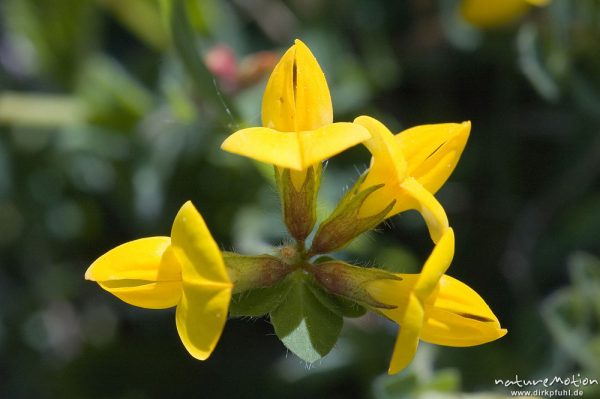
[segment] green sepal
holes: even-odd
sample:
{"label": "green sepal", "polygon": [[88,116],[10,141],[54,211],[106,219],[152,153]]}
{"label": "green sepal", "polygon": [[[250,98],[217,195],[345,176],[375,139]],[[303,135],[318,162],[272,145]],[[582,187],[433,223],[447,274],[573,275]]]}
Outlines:
{"label": "green sepal", "polygon": [[395,200],[391,201],[385,209],[372,216],[362,218],[358,216],[362,205],[368,197],[370,195],[384,186],[383,184],[371,186],[359,192],[359,189],[364,179],[363,175],[357,182],[344,196],[330,216],[320,225],[312,243],[312,247],[309,251],[309,255],[313,255],[327,253],[337,250],[345,246],[358,236],[364,232],[372,229],[385,220],[386,216],[395,204]]}
{"label": "green sepal", "polygon": [[315,295],[310,287],[312,278],[303,271],[299,270],[290,276],[292,283],[284,301],[270,315],[276,334],[287,348],[301,359],[309,363],[315,362],[327,354],[333,347],[337,341],[343,325],[343,317],[329,308]]}
{"label": "green sepal", "polygon": [[367,288],[369,283],[378,280],[401,280],[401,277],[380,269],[360,267],[348,264],[341,261],[335,260],[321,263],[317,265],[312,269],[312,273],[316,281],[326,292],[340,296],[348,300],[370,308],[390,309],[397,308],[394,305],[382,303],[372,297]]}
{"label": "green sepal", "polygon": [[266,288],[259,288],[250,290],[233,295],[229,309],[230,316],[235,317],[259,317],[273,312],[285,299],[292,286],[292,278],[287,278],[274,286]]}
{"label": "green sepal", "polygon": [[298,173],[287,169],[275,167],[275,177],[282,205],[283,219],[292,237],[299,242],[303,242],[312,231],[316,221],[316,208],[318,191],[320,186],[322,167],[320,163],[318,165],[309,167],[306,171],[306,176],[301,188],[298,192],[292,180],[291,173]]}

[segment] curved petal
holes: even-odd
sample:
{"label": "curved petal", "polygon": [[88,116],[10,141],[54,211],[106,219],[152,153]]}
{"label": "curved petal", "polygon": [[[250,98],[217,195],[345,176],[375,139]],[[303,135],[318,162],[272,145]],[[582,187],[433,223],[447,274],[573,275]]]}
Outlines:
{"label": "curved petal", "polygon": [[302,171],[351,147],[362,142],[370,137],[369,133],[361,126],[351,123],[334,123],[312,131],[292,132],[282,132],[266,128],[249,128],[238,131],[227,138],[221,146],[223,150],[245,156],[259,161],[273,164],[280,167]]}
{"label": "curved petal", "polygon": [[181,295],[181,267],[173,255],[170,245],[171,241],[169,237],[151,237],[136,240],[118,246],[97,259],[86,271],[85,278],[89,280],[97,281],[101,287],[127,303],[139,307],[157,309],[175,306],[178,302]]}
{"label": "curved petal", "polygon": [[295,39],[296,54],[295,65],[296,69],[295,90],[296,122],[296,131],[314,130],[333,122],[333,115],[332,104],[330,94],[325,76],[316,59],[307,46],[302,41]]}
{"label": "curved petal", "polygon": [[428,259],[425,263],[420,274],[414,289],[417,296],[422,302],[426,301],[436,288],[440,282],[440,280],[450,265],[453,258],[455,242],[454,234],[452,228],[448,228],[437,243]]}
{"label": "curved petal", "polygon": [[181,266],[183,281],[201,285],[217,285],[230,288],[231,284],[220,250],[211,235],[202,217],[189,200],[179,210],[172,227],[172,243]]}
{"label": "curved petal", "polygon": [[459,280],[447,275],[443,275],[439,281],[439,288],[435,295],[431,304],[433,307],[475,319],[499,323],[497,318],[482,297],[473,289]]}
{"label": "curved petal", "polygon": [[405,309],[407,305],[408,299],[418,280],[420,274],[394,274],[401,279],[397,280],[387,279],[377,279],[370,281],[366,284],[365,288],[369,295],[378,302],[383,304],[396,306],[392,309],[380,309],[379,311],[387,317],[400,325],[404,316]]}
{"label": "curved petal", "polygon": [[426,308],[427,318],[421,332],[421,339],[427,342],[439,345],[461,347],[478,345],[493,341],[503,336],[507,333],[507,329],[501,329],[499,323],[491,321],[481,320],[447,311],[443,309],[431,308]]}
{"label": "curved petal", "polygon": [[489,307],[477,292],[465,284],[454,278],[444,275],[440,280],[437,291],[425,307],[427,319],[423,328],[422,339],[435,344],[451,346],[470,346],[477,345],[492,341],[505,335],[507,331],[501,328],[497,318]]}
{"label": "curved petal", "polygon": [[85,279],[95,281],[122,280],[128,279],[137,280],[155,281],[162,280],[180,280],[180,271],[175,268],[160,268],[161,260],[165,251],[171,243],[170,237],[149,237],[132,241],[119,245],[98,258],[87,270],[85,274]]}
{"label": "curved petal", "polygon": [[414,295],[410,295],[395,344],[388,372],[390,374],[395,374],[407,367],[414,357],[418,346],[419,338],[423,324],[424,312],[421,302]]}
{"label": "curved petal", "polygon": [[131,305],[143,308],[152,309],[163,309],[175,306],[179,303],[182,292],[182,286],[181,281],[153,282],[133,280],[127,280],[118,282],[113,281],[97,282],[101,287],[125,302]]}
{"label": "curved petal", "polygon": [[397,198],[401,191],[399,187],[406,177],[406,163],[398,143],[394,140],[393,135],[382,123],[373,118],[366,116],[360,116],[354,120],[355,123],[365,127],[372,137],[363,143],[372,154],[371,166],[364,181],[361,185],[361,190],[377,185],[384,184],[384,187],[376,191],[367,198],[363,204],[359,212],[359,217],[367,217],[378,214],[390,204],[390,202]]}
{"label": "curved petal", "polygon": [[[400,187],[406,195],[412,198],[413,202],[411,208],[417,209],[423,217],[427,225],[432,240],[437,243],[445,232],[449,227],[447,216],[443,208],[436,198],[419,183],[414,178],[410,177],[403,181]],[[398,206],[394,206],[389,216],[399,213]],[[401,206],[407,203],[401,204],[398,199],[396,203]]]}
{"label": "curved petal", "polygon": [[427,190],[435,194],[448,178],[455,168],[463,151],[469,136],[471,125],[469,121],[461,124],[449,123],[417,126],[406,130],[396,135],[395,139],[399,144],[408,166],[408,174],[416,179]]}
{"label": "curved petal", "polygon": [[281,131],[296,132],[296,111],[293,81],[296,47],[292,46],[285,53],[275,67],[269,78],[263,97],[262,106],[262,122],[263,126]]}
{"label": "curved petal", "polygon": [[367,177],[363,185],[370,186],[385,183],[384,181],[380,181],[383,176],[386,176],[387,181],[399,182],[403,181],[406,176],[407,169],[405,158],[398,143],[394,140],[394,136],[382,123],[375,119],[367,116],[359,116],[353,122],[367,129],[371,137],[363,143],[373,156],[372,163],[369,174],[375,169],[375,173]]}
{"label": "curved petal", "polygon": [[183,294],[176,311],[176,325],[181,341],[192,356],[200,360],[204,360],[208,358],[214,349],[220,337],[226,321],[231,294],[231,286],[225,288],[218,285],[208,286],[204,284],[198,285],[193,283],[183,282]]}
{"label": "curved petal", "polygon": [[325,77],[317,61],[306,45],[298,39],[294,45],[286,52],[275,68],[267,84],[262,105],[262,121],[264,126],[282,131],[292,131],[297,132],[307,130],[313,130],[333,122],[332,104],[329,91]]}
{"label": "curved petal", "polygon": [[212,237],[202,217],[189,200],[182,206],[175,219],[172,229],[172,245],[181,264],[182,270],[183,294],[176,313],[176,324],[181,339],[187,350],[196,358],[203,360],[207,358],[213,350],[220,336],[227,318],[228,307],[231,297],[232,286],[220,250]]}
{"label": "curved petal", "polygon": [[367,140],[371,137],[368,131],[363,127],[354,123],[333,123],[311,131],[303,131],[299,133],[302,165],[302,169],[306,169],[311,166],[334,156],[351,147]]}
{"label": "curved petal", "polygon": [[261,127],[243,129],[236,132],[231,135],[222,143],[221,148],[226,151],[251,158],[252,159],[282,167],[298,170],[302,170],[303,164],[301,156],[300,145],[297,132],[289,131],[285,132]]}

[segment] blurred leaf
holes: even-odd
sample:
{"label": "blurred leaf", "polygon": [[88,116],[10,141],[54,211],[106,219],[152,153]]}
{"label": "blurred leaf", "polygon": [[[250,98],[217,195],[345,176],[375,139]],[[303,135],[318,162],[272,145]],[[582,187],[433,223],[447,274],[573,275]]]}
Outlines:
{"label": "blurred leaf", "polygon": [[158,10],[157,3],[153,0],[130,0],[126,1],[116,0],[99,0],[102,5],[111,12],[122,24],[136,35],[143,41],[150,46],[158,50],[162,50],[166,47],[168,40],[166,35],[161,25],[161,17]]}
{"label": "blurred leaf", "polygon": [[2,14],[6,13],[5,21],[14,34],[25,36],[28,40],[27,44],[32,47],[34,60],[33,73],[41,72],[42,75],[50,76],[63,85],[70,88],[74,82],[79,67],[95,49],[98,42],[97,29],[98,25],[97,12],[91,0],[10,0],[2,5]]}
{"label": "blurred leaf", "polygon": [[83,103],[78,99],[72,96],[43,94],[41,93],[34,94],[28,93],[5,92],[0,95],[0,124],[14,124],[44,127],[57,127],[81,123],[85,120],[85,108]]}
{"label": "blurred leaf", "polygon": [[519,51],[519,65],[522,72],[540,95],[548,101],[557,101],[560,95],[560,90],[552,75],[548,74],[544,61],[540,59],[538,47],[538,32],[536,27],[532,24],[526,24],[521,27],[517,39],[517,43]]}
{"label": "blurred leaf", "polygon": [[217,112],[220,120],[225,126],[236,124],[238,119],[237,113],[232,106],[219,89],[215,79],[206,66],[199,53],[197,45],[198,41],[192,29],[187,15],[186,2],[182,1],[167,1],[163,7],[163,12],[167,13],[170,17],[169,22],[174,46],[194,84],[196,90],[199,97],[209,105],[213,111]]}
{"label": "blurred leaf", "polygon": [[414,254],[404,247],[396,245],[397,246],[385,246],[379,249],[375,255],[375,260],[377,267],[394,273],[415,273],[419,271],[420,267],[420,263]]}
{"label": "blurred leaf", "polygon": [[460,387],[461,377],[460,371],[456,369],[444,369],[436,372],[432,379],[428,381],[425,385],[426,389],[431,390],[438,392],[454,392],[458,391]]}
{"label": "blurred leaf", "polygon": [[318,299],[314,295],[308,284],[312,284],[301,270],[289,276],[292,284],[284,302],[271,314],[271,321],[277,335],[287,348],[306,362],[313,363],[329,353],[337,341],[343,324],[343,318],[332,311]]}
{"label": "blurred leaf", "polygon": [[80,95],[85,100],[90,120],[97,122],[102,122],[109,126],[122,128],[127,130],[153,108],[155,100],[153,94],[146,88],[115,59],[102,55],[98,55],[87,62],[83,68],[78,87]]}
{"label": "blurred leaf", "polygon": [[570,356],[577,360],[581,365],[596,372],[600,371],[600,332],[598,328],[600,324],[600,260],[588,254],[578,253],[570,258],[570,268],[573,284],[556,292],[546,299],[542,306],[542,313],[544,320],[557,344]]}
{"label": "blurred leaf", "polygon": [[409,371],[391,376],[382,376],[375,381],[374,386],[374,395],[376,399],[411,399],[420,398],[424,399],[429,398],[460,398],[467,397],[462,394],[456,395],[451,394],[459,391],[461,378],[459,370],[453,369],[443,369],[428,377],[414,371]]}
{"label": "blurred leaf", "polygon": [[409,399],[418,388],[418,381],[417,376],[413,373],[403,373],[391,377],[387,376],[383,376],[376,380],[374,386],[374,395],[376,399],[380,399],[399,398],[397,399],[405,398]]}

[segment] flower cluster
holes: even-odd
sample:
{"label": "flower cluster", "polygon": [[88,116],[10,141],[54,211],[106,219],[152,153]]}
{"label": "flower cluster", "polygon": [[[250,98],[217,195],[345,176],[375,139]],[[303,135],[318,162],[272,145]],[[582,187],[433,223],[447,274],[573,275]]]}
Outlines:
{"label": "flower cluster", "polygon": [[[257,316],[269,314],[277,335],[290,350],[306,361],[312,362],[327,354],[336,342],[345,317],[357,317],[370,310],[390,319],[400,326],[389,369],[390,374],[398,372],[410,364],[420,340],[440,345],[469,346],[490,342],[503,336],[506,332],[483,299],[467,285],[445,274],[453,259],[455,238],[444,210],[434,195],[454,170],[469,136],[470,122],[418,126],[394,135],[380,121],[361,115],[352,122],[333,122],[332,102],[325,77],[312,53],[301,41],[297,40],[276,66],[268,82],[262,104],[262,126],[242,129],[229,136],[222,145],[223,150],[274,165],[276,182],[282,205],[282,216],[294,243],[277,249],[271,254],[252,256],[220,251],[195,207],[188,201],[175,217],[170,237],[143,238],[122,245],[104,254],[89,267],[85,276],[129,304],[146,308],[158,309],[176,306],[176,325],[183,344],[193,357],[204,360],[212,353],[229,315]],[[359,267],[325,256],[342,248],[363,232],[372,229],[388,218],[410,209],[418,210],[425,221],[435,247],[419,274],[395,274],[376,268]],[[315,229],[317,197],[321,179],[323,161],[361,142],[371,152],[371,165],[346,193],[330,216]],[[314,232],[309,244],[306,240]]]}

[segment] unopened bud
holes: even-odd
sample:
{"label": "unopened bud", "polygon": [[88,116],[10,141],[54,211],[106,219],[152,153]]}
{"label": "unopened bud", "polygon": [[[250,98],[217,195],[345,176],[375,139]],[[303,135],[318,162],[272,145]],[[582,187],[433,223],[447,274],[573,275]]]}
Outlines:
{"label": "unopened bud", "polygon": [[378,280],[401,280],[401,278],[391,273],[378,269],[353,266],[340,261],[329,261],[317,264],[311,271],[318,283],[327,291],[366,306],[384,309],[394,309],[394,305],[385,304],[376,300],[367,290],[368,283]]}
{"label": "unopened bud", "polygon": [[359,191],[363,179],[360,179],[351,190],[347,192],[328,219],[321,224],[313,240],[309,255],[323,254],[337,250],[343,247],[359,235],[375,227],[384,220],[391,209],[392,209],[396,201],[392,201],[385,209],[374,215],[366,217],[359,217],[359,212],[367,197],[384,186],[383,184],[370,187],[364,190]]}
{"label": "unopened bud", "polygon": [[262,288],[271,287],[285,278],[293,269],[276,257],[268,255],[246,256],[230,252],[223,252],[223,258],[230,278],[234,285],[233,293],[237,293],[257,288]]}
{"label": "unopened bud", "polygon": [[320,163],[310,167],[307,170],[299,171],[275,167],[275,172],[277,185],[280,195],[284,221],[292,237],[302,243],[311,232],[316,221],[316,207],[318,190],[319,190],[322,167]]}

